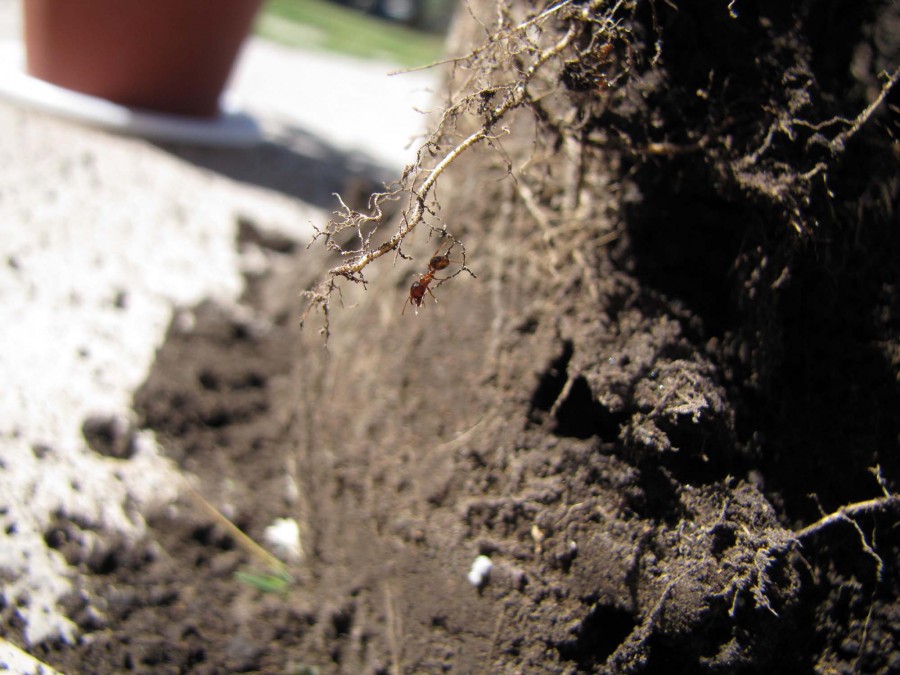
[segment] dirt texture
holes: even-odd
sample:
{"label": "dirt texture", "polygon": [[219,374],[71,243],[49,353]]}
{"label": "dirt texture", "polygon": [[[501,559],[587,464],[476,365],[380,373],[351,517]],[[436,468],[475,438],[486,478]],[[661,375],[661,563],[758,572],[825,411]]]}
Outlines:
{"label": "dirt texture", "polygon": [[[639,3],[608,10],[619,30],[598,40],[598,4],[575,3],[541,26],[551,43],[576,24],[576,42],[528,86],[532,101],[505,121],[511,132],[464,155],[442,182],[440,221],[465,246],[467,273],[434,284],[422,307],[403,305],[439,240],[422,232],[404,246],[415,259],[367,269],[367,289],[348,283],[330,307],[327,349],[312,320],[299,332],[300,290],[312,286],[332,260],[322,249],[298,249],[245,222],[240,245],[259,247],[271,261],[268,273],[253,279],[239,311],[206,303],[179,315],[135,404],[142,426],[153,430],[211,503],[258,542],[275,517],[300,521],[304,555],[286,589],[267,593],[233,575],[254,561],[191,497],[153,518],[150,539],[88,547],[79,523],[61,522],[47,536],[85,575],[85,590],[71,601],[71,615],[84,631],[77,646],[49,645],[38,655],[64,672],[89,672],[472,673],[887,673],[900,671],[900,533],[894,489],[900,479],[900,298],[898,95],[879,74],[897,75],[900,23],[896,2]],[[127,460],[127,445],[96,423],[97,450]],[[494,564],[484,583],[472,585],[466,576],[477,555],[488,555]],[[469,48],[482,38],[474,21],[456,35]],[[526,20],[528,7],[511,5],[507,17]],[[490,8],[474,8],[487,24],[498,15]]]}

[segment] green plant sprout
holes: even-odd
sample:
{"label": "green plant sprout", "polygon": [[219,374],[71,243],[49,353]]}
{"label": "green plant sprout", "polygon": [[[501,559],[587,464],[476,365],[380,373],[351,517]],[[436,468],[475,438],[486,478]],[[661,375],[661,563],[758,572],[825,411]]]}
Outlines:
{"label": "green plant sprout", "polygon": [[250,571],[239,571],[235,572],[234,576],[237,581],[252,587],[263,593],[269,593],[286,595],[293,581],[292,577],[285,571],[278,573],[258,573]]}

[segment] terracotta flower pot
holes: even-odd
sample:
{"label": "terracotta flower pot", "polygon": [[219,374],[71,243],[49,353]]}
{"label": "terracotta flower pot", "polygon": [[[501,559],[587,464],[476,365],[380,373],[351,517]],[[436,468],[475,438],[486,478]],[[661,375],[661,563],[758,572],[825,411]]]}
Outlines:
{"label": "terracotta flower pot", "polygon": [[27,71],[30,75],[68,89],[102,98],[131,107],[187,116],[212,117],[219,113],[219,101],[243,42],[263,0],[23,0]]}

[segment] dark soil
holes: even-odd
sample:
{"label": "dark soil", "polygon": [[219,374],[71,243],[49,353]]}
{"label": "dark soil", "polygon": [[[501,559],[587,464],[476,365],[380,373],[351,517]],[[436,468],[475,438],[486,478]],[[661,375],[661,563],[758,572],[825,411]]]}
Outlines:
{"label": "dark soil", "polygon": [[[467,263],[479,277],[462,274],[434,288],[439,300],[400,315],[414,268],[384,266],[368,275],[369,291],[345,286],[342,309],[333,303],[328,348],[314,329],[297,330],[301,291],[330,263],[323,254],[274,245],[244,222],[245,245],[265,247],[274,262],[270,274],[253,280],[239,310],[203,304],[176,319],[149,379],[134,397],[142,426],[152,428],[205,497],[256,541],[277,516],[300,521],[305,555],[287,591],[269,594],[234,578],[236,570],[260,566],[191,499],[151,518],[151,536],[135,545],[112,541],[102,552],[84,550],[78,523],[60,521],[47,538],[85,571],[85,588],[69,607],[84,633],[76,646],[49,646],[37,654],[65,672],[466,673],[488,672],[781,673],[900,672],[900,541],[895,499],[812,530],[802,529],[844,505],[883,497],[900,479],[900,302],[896,91],[876,114],[835,158],[820,146],[846,125],[815,130],[784,117],[792,132],[766,137],[781,110],[810,121],[856,116],[880,91],[877,72],[897,68],[898,20],[895,3],[734,3],[741,15],[687,3],[636,3],[628,48],[617,46],[606,76],[627,65],[632,76],[600,103],[579,91],[576,65],[567,66],[568,105],[582,106],[585,190],[595,196],[574,235],[542,233],[503,167],[555,142],[541,125],[557,111],[521,116],[503,152],[476,153],[447,180],[441,216],[467,245]],[[549,159],[537,199],[552,213],[562,199],[563,170]],[[495,563],[486,584],[476,589],[465,576],[479,553]],[[425,261],[437,244],[422,237],[409,248]],[[828,181],[801,176],[826,161]],[[653,61],[656,31],[662,36],[662,60]]]}

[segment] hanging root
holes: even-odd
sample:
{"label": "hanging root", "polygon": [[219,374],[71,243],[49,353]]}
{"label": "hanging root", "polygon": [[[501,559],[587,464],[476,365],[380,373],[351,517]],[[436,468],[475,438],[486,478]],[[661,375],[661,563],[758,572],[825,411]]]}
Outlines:
{"label": "hanging root", "polygon": [[[347,260],[328,271],[325,279],[305,294],[308,304],[301,318],[301,326],[313,310],[320,310],[324,318],[323,335],[329,336],[329,309],[333,293],[340,288],[340,278],[366,286],[365,268],[389,253],[403,259],[411,259],[402,250],[407,237],[440,209],[434,190],[441,178],[460,157],[484,141],[490,143],[510,131],[502,124],[512,112],[523,107],[540,105],[528,89],[539,73],[553,66],[561,72],[585,51],[575,46],[578,38],[590,34],[591,50],[600,36],[616,30],[615,16],[622,5],[621,1],[609,7],[599,0],[584,5],[564,0],[541,12],[515,20],[511,6],[501,1],[498,13],[498,26],[487,30],[487,40],[464,56],[447,59],[441,63],[468,74],[460,91],[456,92],[440,117],[435,130],[419,149],[415,162],[405,168],[399,180],[385,191],[371,195],[366,213],[349,208],[338,195],[340,207],[324,228],[317,229],[312,241],[324,240],[325,247]],[[385,239],[377,237],[385,219],[384,203],[406,199],[397,231]],[[444,227],[429,226],[443,237],[450,237],[465,251],[461,243]],[[509,62],[512,54],[515,68],[507,69],[500,65]],[[464,126],[475,131],[463,132],[461,141],[455,141]]]}

